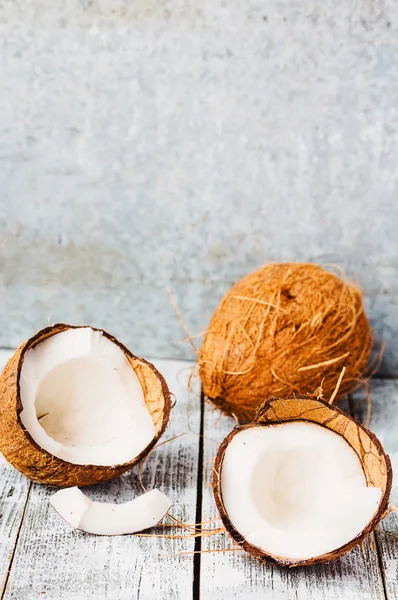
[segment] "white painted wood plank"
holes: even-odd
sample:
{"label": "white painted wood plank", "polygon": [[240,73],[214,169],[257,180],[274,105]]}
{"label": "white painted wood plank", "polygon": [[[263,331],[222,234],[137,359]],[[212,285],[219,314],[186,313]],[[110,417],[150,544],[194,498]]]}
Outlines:
{"label": "white painted wood plank", "polygon": [[[221,600],[233,598],[241,598],[245,600],[278,600],[282,598],[290,600],[304,599],[309,600],[381,600],[385,598],[381,574],[374,538],[364,543],[363,547],[354,549],[351,553],[328,565],[316,565],[312,567],[293,569],[284,568],[262,564],[242,550],[234,552],[201,553],[201,600]],[[235,425],[234,420],[224,416],[207,404],[205,410],[204,435],[204,459],[202,520],[218,516],[210,486],[213,461],[218,447],[224,437]],[[232,547],[232,539],[226,534],[219,534],[212,537],[203,537],[202,548],[206,550],[216,550]],[[222,522],[218,521],[214,526],[220,526]]]}
{"label": "white painted wood plank", "polygon": [[[175,553],[194,550],[194,540],[173,540],[133,536],[113,537],[97,537],[74,531],[49,506],[48,499],[54,491],[44,486],[35,485],[32,489],[4,598],[8,600],[38,600],[105,600],[164,600],[169,598],[185,600],[192,598],[193,576],[193,555],[175,557]],[[144,473],[144,481],[149,490],[155,486],[168,494],[174,501],[173,514],[185,522],[194,523],[196,508],[196,491],[199,437],[193,433],[188,434],[154,451],[148,460]],[[166,378],[177,399],[177,404],[172,413],[171,422],[162,441],[188,430],[187,417],[187,381],[192,364],[185,362],[160,360],[154,362]],[[136,470],[111,482],[90,488],[88,492],[92,497],[101,500],[122,502],[142,493]],[[199,431],[200,408],[198,399],[192,405],[189,416],[193,430]]]}
{"label": "white painted wood plank", "polygon": [[[7,463],[0,452],[0,597],[6,581],[9,568],[21,523],[30,485],[29,481]],[[0,350],[0,372],[13,352],[5,350]]]}
{"label": "white painted wood plank", "polygon": [[28,480],[17,471],[9,465],[5,464],[0,466],[0,572],[0,596],[5,585],[11,561],[22,520],[24,510],[27,500],[30,484]]}
{"label": "white painted wood plank", "polygon": [[[398,502],[398,380],[380,380],[374,379],[371,383],[372,409],[372,416],[369,428],[377,435],[391,459],[394,477],[391,498],[391,503],[397,506]],[[388,600],[398,600],[398,537],[392,537],[398,535],[398,513],[391,513],[382,523],[379,528],[393,534],[392,536],[380,533],[376,533],[381,559],[381,563],[386,592]],[[360,419],[364,420],[366,411],[366,400],[362,394],[357,394],[354,400],[354,409]]]}

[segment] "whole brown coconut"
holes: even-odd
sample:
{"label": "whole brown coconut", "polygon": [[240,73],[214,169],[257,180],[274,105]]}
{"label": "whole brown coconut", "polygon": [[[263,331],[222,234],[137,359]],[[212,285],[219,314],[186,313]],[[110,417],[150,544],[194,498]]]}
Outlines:
{"label": "whole brown coconut", "polygon": [[[20,346],[8,362],[0,378],[0,450],[11,464],[34,482],[43,483],[55,486],[81,486],[90,485],[116,477],[128,470],[148,454],[165,430],[170,416],[171,404],[170,392],[163,377],[152,364],[141,358],[135,356],[115,338],[107,332],[91,327],[79,327],[63,324],[56,324],[42,330]],[[153,438],[138,456],[133,456],[123,463],[102,465],[98,464],[78,464],[69,462],[46,450],[37,443],[22,422],[21,415],[24,407],[21,391],[21,373],[28,352],[38,348],[40,344],[53,336],[70,331],[76,331],[88,329],[99,334],[116,346],[122,351],[138,379],[143,392],[144,401],[152,418],[154,429]]]}
{"label": "whole brown coconut", "polygon": [[296,263],[269,263],[245,277],[228,291],[212,317],[200,351],[200,372],[204,394],[224,411],[236,415],[241,422],[251,421],[264,400],[273,396],[286,396],[292,393],[304,393],[317,388],[322,380],[325,395],[332,393],[342,367],[346,366],[346,373],[339,391],[339,398],[358,387],[366,369],[372,344],[372,333],[366,317],[359,288],[317,265]]}

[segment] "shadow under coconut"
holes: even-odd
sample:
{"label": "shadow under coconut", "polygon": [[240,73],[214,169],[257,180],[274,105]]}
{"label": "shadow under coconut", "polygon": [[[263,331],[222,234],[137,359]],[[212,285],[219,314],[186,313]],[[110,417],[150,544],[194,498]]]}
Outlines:
{"label": "shadow under coconut", "polygon": [[[192,488],[192,470],[192,453],[189,448],[189,444],[179,444],[175,450],[170,447],[175,442],[174,438],[163,446],[159,446],[173,436],[165,434],[158,447],[155,447],[147,458],[140,473],[140,464],[134,466],[131,470],[112,480],[81,488],[84,493],[93,501],[114,503],[119,504],[130,501],[155,488],[168,495],[173,503],[170,513],[179,512],[181,510],[173,511],[177,505],[179,509],[183,506],[185,491]],[[181,514],[177,514],[176,518],[181,518]]]}
{"label": "shadow under coconut", "polygon": [[[313,597],[321,597],[322,593],[329,588],[346,590],[351,588],[353,592],[360,593],[364,600],[379,597],[382,586],[375,543],[373,535],[361,545],[347,554],[327,564],[317,564],[312,566],[288,568],[266,562],[262,563],[257,559],[242,551],[236,551],[239,556],[244,572],[251,572],[251,578],[258,581],[264,578],[264,585],[271,576],[275,586],[279,589],[284,589],[289,598]],[[309,588],[314,592],[309,594]],[[236,563],[236,568],[240,569]]]}
{"label": "shadow under coconut", "polygon": [[82,488],[82,490],[91,500],[101,502],[108,502],[117,504],[126,502],[135,498],[145,492],[144,491],[139,482],[138,471],[139,473],[139,466],[136,466],[130,471],[114,479],[104,482]]}
{"label": "shadow under coconut", "polygon": [[377,597],[383,585],[380,573],[377,553],[373,535],[372,533],[372,537],[366,540],[362,546],[354,549],[347,554],[334,561],[327,564],[320,564],[309,567],[300,567],[287,570],[286,577],[288,587],[297,590],[303,587],[303,582],[309,587],[321,590],[330,587],[338,588],[340,583],[342,588],[347,589],[350,585],[353,590],[356,588],[362,591],[364,598],[372,598]]}

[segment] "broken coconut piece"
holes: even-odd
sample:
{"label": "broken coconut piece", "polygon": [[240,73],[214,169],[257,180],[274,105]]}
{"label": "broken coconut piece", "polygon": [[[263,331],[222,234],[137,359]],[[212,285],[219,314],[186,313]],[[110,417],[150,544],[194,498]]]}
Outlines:
{"label": "broken coconut piece", "polygon": [[102,535],[121,535],[135,533],[157,525],[171,507],[172,503],[166,495],[156,489],[143,494],[137,498],[123,504],[100,503],[91,500],[76,487],[72,487],[57,492],[50,499],[50,503],[63,519],[73,527],[91,534]]}
{"label": "broken coconut piece", "polygon": [[88,485],[115,477],[127,470],[149,452],[164,431],[168,421],[171,407],[170,393],[164,379],[152,364],[135,356],[110,334],[98,329],[58,324],[41,331],[21,346],[7,364],[0,379],[0,449],[9,462],[34,481],[59,486]]}
{"label": "broken coconut piece", "polygon": [[377,438],[345,413],[321,400],[309,397],[293,398],[287,399],[273,399],[265,403],[259,411],[255,422],[235,428],[221,444],[215,462],[213,487],[218,510],[226,528],[236,542],[249,552],[259,558],[290,566],[305,565],[333,560],[361,542],[375,527],[386,511],[392,482],[392,475],[390,461]]}

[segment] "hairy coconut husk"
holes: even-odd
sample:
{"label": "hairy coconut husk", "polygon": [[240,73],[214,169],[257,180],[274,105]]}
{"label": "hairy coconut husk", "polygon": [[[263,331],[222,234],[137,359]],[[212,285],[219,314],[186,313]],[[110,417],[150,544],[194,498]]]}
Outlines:
{"label": "hairy coconut husk", "polygon": [[8,461],[16,468],[34,482],[43,483],[55,486],[84,486],[111,479],[120,475],[130,469],[150,451],[164,432],[169,419],[171,407],[171,396],[167,385],[163,377],[151,363],[135,356],[113,336],[102,330],[91,328],[95,331],[99,331],[123,351],[139,379],[147,406],[151,414],[156,431],[156,435],[144,451],[128,463],[111,466],[81,465],[70,463],[51,454],[38,446],[24,427],[19,416],[22,410],[19,381],[25,353],[49,337],[70,329],[75,329],[79,327],[63,324],[56,324],[40,331],[20,346],[8,362],[0,378],[0,450]]}
{"label": "hairy coconut husk", "polygon": [[[287,398],[273,398],[265,402],[260,408],[253,423],[236,426],[220,445],[215,461],[212,484],[216,503],[220,516],[228,532],[237,543],[248,552],[259,559],[289,567],[309,565],[319,562],[326,563],[336,559],[346,553],[359,544],[373,531],[381,519],[389,512],[388,503],[392,485],[392,469],[390,460],[376,436],[362,425],[337,407],[332,406],[325,401],[310,395],[298,396],[293,395]],[[259,548],[249,543],[234,527],[227,514],[223,503],[221,485],[221,473],[224,456],[228,445],[236,434],[245,429],[253,427],[267,427],[291,421],[305,421],[320,425],[343,437],[356,453],[362,465],[367,484],[381,489],[382,495],[378,510],[361,534],[342,547],[323,555],[304,560],[296,560],[268,554]]]}
{"label": "hairy coconut husk", "polygon": [[240,281],[227,293],[213,315],[200,350],[200,374],[205,395],[224,411],[237,416],[242,423],[253,419],[256,411],[265,399],[274,396],[286,396],[292,393],[302,393],[316,389],[322,379],[325,395],[332,391],[342,367],[346,365],[346,375],[339,391],[339,398],[358,387],[366,369],[372,345],[372,333],[366,317],[359,288],[314,264],[270,264],[264,266]]}

